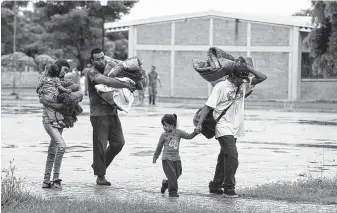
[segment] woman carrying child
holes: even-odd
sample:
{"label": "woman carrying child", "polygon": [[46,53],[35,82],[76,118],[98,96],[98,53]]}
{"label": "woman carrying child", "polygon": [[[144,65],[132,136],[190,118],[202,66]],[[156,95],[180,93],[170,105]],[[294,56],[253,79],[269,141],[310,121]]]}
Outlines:
{"label": "woman carrying child", "polygon": [[179,144],[181,138],[186,139],[192,139],[198,134],[195,130],[193,133],[189,134],[183,131],[184,130],[177,129],[177,118],[176,114],[167,114],[163,116],[161,121],[163,128],[165,132],[161,135],[160,139],[153,157],[153,163],[155,163],[159,156],[161,152],[163,147],[164,147],[162,158],[162,166],[165,174],[167,178],[162,181],[161,193],[164,194],[168,187],[170,197],[179,197],[178,193],[178,181],[177,181],[179,177],[182,173],[182,169],[181,162],[179,154]]}
{"label": "woman carrying child", "polygon": [[[51,64],[46,66],[45,72],[41,75],[38,81],[37,89],[36,90],[40,97],[43,96],[44,99],[48,102],[52,103],[56,103],[57,102],[57,98],[61,91],[62,92],[71,93],[71,89],[67,89],[62,86],[61,83],[59,76],[60,72],[56,64]],[[51,122],[53,127],[59,128],[63,128],[67,127],[63,120],[64,120],[64,118],[61,113],[54,108],[49,106],[45,106],[45,110]]]}
{"label": "woman carrying child", "polygon": [[[65,142],[62,136],[63,128],[59,128],[52,124],[51,120],[48,114],[48,106],[45,104],[43,104],[43,110],[42,119],[43,125],[47,133],[50,137],[50,142],[46,162],[44,177],[42,185],[42,188],[49,188],[62,189],[61,181],[60,176],[60,170],[63,157],[65,152],[66,146]],[[60,71],[65,72],[70,67],[68,63],[64,63],[61,70],[57,68],[58,74],[57,76],[61,76]],[[40,77],[41,82],[45,78],[54,78],[54,82],[58,82],[57,77],[46,77],[48,76],[43,77]],[[52,72],[55,72],[55,66],[49,66],[50,68],[47,67],[46,71],[49,70],[52,70]],[[53,178],[51,182],[51,173],[54,167]],[[43,101],[45,99],[40,97]],[[42,75],[46,75],[46,72],[44,74]],[[49,108],[52,106],[50,104]],[[59,103],[54,103],[57,104]]]}

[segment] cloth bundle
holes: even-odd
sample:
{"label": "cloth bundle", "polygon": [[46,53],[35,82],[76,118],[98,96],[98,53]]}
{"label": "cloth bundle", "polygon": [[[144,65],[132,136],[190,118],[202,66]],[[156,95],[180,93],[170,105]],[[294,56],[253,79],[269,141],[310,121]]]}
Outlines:
{"label": "cloth bundle", "polygon": [[62,93],[58,95],[56,104],[48,101],[44,98],[45,97],[40,95],[39,98],[40,103],[41,103],[58,111],[64,116],[64,123],[70,128],[74,126],[74,124],[77,120],[77,116],[81,114],[83,111],[82,107],[78,104],[83,100],[83,94],[80,93],[82,92],[76,91],[69,94],[67,93]]}
{"label": "cloth bundle", "polygon": [[[141,66],[142,64],[138,57],[133,57],[123,61],[118,60],[105,56],[107,63],[103,74],[106,76],[115,78],[118,80],[131,83],[136,85],[136,90],[142,90],[143,86],[141,82],[144,78]],[[111,105],[117,106],[119,110],[127,112],[129,111],[131,107],[134,100],[134,97],[130,90],[123,88],[114,88],[101,84],[95,85],[95,87],[99,95],[106,101]]]}
{"label": "cloth bundle", "polygon": [[[115,105],[117,106],[119,110],[127,112],[129,111],[134,101],[134,97],[130,90],[125,88],[113,88],[102,84],[95,85],[98,94],[107,102],[111,105]],[[125,77],[123,78],[115,78],[121,81],[133,81],[130,79]]]}
{"label": "cloth bundle", "polygon": [[106,56],[107,64],[105,68],[104,75],[110,77],[117,77],[121,78],[126,77],[132,80],[136,83],[136,90],[142,90],[143,88],[141,82],[144,78],[143,73],[141,67],[142,63],[139,59],[138,57],[133,57],[123,61],[116,60]]}
{"label": "cloth bundle", "polygon": [[207,55],[207,61],[205,61],[194,59],[192,60],[193,68],[199,73],[201,77],[208,81],[213,81],[225,76],[233,72],[235,68],[235,58],[231,55],[220,49],[216,47],[212,47],[208,50]]}

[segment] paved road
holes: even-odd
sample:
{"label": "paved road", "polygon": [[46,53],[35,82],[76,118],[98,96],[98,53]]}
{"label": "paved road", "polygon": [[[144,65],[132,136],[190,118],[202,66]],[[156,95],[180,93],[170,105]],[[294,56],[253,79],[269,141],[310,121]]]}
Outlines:
{"label": "paved road", "polygon": [[[160,119],[165,113],[177,113],[179,127],[187,131],[193,131],[192,119],[195,109],[184,109],[174,104],[160,103],[155,107],[133,107],[129,114],[120,113],[126,144],[124,148],[107,171],[107,177],[114,184],[109,188],[95,187],[95,178],[90,167],[92,160],[92,131],[88,115],[89,109],[87,104],[83,104],[84,112],[74,128],[65,130],[64,135],[68,148],[62,166],[62,178],[64,182],[64,189],[60,192],[40,190],[49,139],[43,128],[41,121],[41,108],[39,104],[30,100],[14,100],[3,98],[2,103],[2,115],[1,142],[2,150],[1,161],[2,168],[7,168],[10,159],[15,159],[15,164],[18,169],[17,173],[18,177],[25,177],[25,186],[34,193],[45,196],[66,196],[70,198],[97,197],[114,197],[118,199],[127,199],[147,196],[162,202],[166,202],[167,198],[161,196],[159,192],[161,181],[164,177],[160,161],[156,164],[152,164],[152,157],[162,130]],[[265,183],[287,180],[297,180],[303,175],[324,176],[331,177],[337,173],[337,134],[336,130],[337,120],[337,114],[331,113],[286,112],[258,110],[247,110],[246,119],[247,135],[238,141],[239,159],[240,163],[237,175],[238,193],[243,188]],[[304,204],[292,204],[270,201],[258,201],[243,199],[232,201],[225,201],[220,197],[209,197],[207,186],[212,177],[219,147],[215,140],[207,140],[201,135],[192,140],[182,140],[180,148],[183,168],[183,174],[179,180],[180,202],[194,201],[209,205],[222,205],[241,210],[256,208],[261,211],[270,209],[274,212],[333,212],[335,207]]]}

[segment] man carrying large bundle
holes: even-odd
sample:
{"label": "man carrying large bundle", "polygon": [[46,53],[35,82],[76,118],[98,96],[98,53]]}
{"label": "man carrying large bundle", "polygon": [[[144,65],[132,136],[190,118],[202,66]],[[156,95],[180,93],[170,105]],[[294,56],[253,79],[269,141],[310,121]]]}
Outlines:
{"label": "man carrying large bundle", "polygon": [[[235,192],[235,176],[238,165],[238,154],[236,144],[237,138],[244,135],[244,105],[245,97],[253,91],[255,85],[265,80],[267,76],[257,71],[253,68],[253,64],[251,58],[244,59],[243,57],[236,59],[222,50],[212,46],[208,52],[208,61],[202,61],[194,60],[193,63],[194,68],[203,78],[211,83],[214,88],[203,108],[199,112],[198,121],[194,121],[196,126],[197,131],[203,133],[208,139],[207,135],[215,136],[221,147],[217,162],[214,178],[209,184],[210,193],[223,194],[227,197],[239,197]],[[215,119],[215,129],[213,135],[205,132],[207,128],[205,120],[210,116]]]}

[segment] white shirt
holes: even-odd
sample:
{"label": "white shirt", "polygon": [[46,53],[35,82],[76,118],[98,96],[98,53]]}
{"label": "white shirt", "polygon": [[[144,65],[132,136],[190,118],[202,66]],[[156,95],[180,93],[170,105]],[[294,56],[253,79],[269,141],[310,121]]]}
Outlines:
{"label": "white shirt", "polygon": [[219,121],[216,126],[215,139],[225,135],[232,135],[236,138],[244,135],[244,105],[245,95],[249,92],[255,88],[250,84],[251,78],[249,83],[244,83],[240,86],[238,94],[236,96],[237,88],[234,84],[227,80],[222,81],[216,84],[213,89],[211,94],[207,100],[206,105],[214,109],[213,113],[213,117],[216,119],[222,112],[225,109],[231,104],[232,104],[226,113]]}

